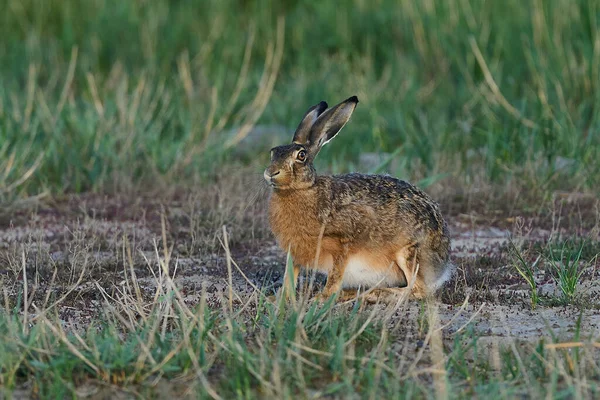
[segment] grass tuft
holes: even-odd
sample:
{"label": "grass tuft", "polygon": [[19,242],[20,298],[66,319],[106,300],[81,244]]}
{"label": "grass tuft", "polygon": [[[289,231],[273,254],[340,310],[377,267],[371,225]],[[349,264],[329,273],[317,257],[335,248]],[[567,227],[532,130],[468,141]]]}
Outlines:
{"label": "grass tuft", "polygon": [[585,273],[585,266],[581,267],[581,258],[583,250],[585,246],[585,241],[581,242],[578,248],[573,248],[573,244],[565,241],[560,249],[555,249],[550,241],[548,244],[550,256],[547,259],[553,270],[556,282],[561,292],[563,300],[567,303],[571,303],[575,298],[577,287],[581,280],[582,275]]}
{"label": "grass tuft", "polygon": [[536,308],[540,300],[538,288],[536,280],[536,275],[538,264],[542,258],[539,255],[533,263],[526,261],[521,251],[516,246],[512,240],[509,243],[513,255],[516,259],[512,264],[518,273],[525,281],[530,291],[531,306],[532,310]]}

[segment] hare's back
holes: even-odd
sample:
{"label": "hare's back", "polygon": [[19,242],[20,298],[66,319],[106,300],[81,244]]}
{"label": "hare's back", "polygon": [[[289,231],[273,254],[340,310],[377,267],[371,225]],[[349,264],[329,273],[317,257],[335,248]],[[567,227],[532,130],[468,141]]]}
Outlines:
{"label": "hare's back", "polygon": [[414,203],[430,203],[437,207],[437,204],[424,192],[407,181],[401,180],[388,175],[371,175],[355,173],[332,176],[333,190],[334,197],[341,201],[362,201],[377,204],[382,204],[387,205],[391,204]]}
{"label": "hare's back", "polygon": [[445,224],[441,215],[438,204],[427,194],[409,182],[386,175],[371,175],[352,173],[353,174],[340,175],[331,177],[331,201],[333,208],[356,207],[366,207],[373,210],[381,216],[388,216],[392,213],[398,218],[406,222],[411,221],[418,225],[436,231],[445,230]]}

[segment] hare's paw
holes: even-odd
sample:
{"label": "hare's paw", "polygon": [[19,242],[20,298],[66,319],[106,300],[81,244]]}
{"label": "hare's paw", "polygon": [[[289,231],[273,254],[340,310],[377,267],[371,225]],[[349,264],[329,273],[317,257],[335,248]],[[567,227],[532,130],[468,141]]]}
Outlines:
{"label": "hare's paw", "polygon": [[314,296],[314,300],[322,304],[330,300],[332,296],[334,296],[337,294],[335,293],[331,293],[327,291],[322,291],[322,292]]}
{"label": "hare's paw", "polygon": [[267,301],[273,304],[276,304],[278,300],[278,295],[270,295],[265,297]]}
{"label": "hare's paw", "polygon": [[296,297],[295,292],[285,289],[287,290],[280,289],[275,295],[267,296],[266,297],[267,301],[276,304],[283,298],[287,304],[288,303],[295,301]]}

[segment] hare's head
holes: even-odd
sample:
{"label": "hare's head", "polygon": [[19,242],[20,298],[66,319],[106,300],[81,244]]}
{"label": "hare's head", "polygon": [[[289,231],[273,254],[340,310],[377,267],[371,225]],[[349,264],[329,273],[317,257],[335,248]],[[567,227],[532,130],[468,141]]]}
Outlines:
{"label": "hare's head", "polygon": [[344,126],[350,118],[358,102],[357,96],[353,96],[337,105],[328,109],[327,103],[323,101],[308,110],[296,130],[291,144],[275,147],[271,151],[271,163],[264,173],[265,180],[276,190],[301,189],[312,187],[316,178],[316,174],[313,164],[314,159],[320,149],[334,137]]}

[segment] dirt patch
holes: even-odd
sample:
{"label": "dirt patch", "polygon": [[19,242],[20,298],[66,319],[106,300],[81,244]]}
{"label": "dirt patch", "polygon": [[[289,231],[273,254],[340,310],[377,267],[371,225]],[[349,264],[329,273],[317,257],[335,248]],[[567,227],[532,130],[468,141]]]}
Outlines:
{"label": "dirt patch", "polygon": [[[162,273],[159,263],[165,243],[172,252],[169,271],[190,306],[198,303],[202,290],[207,292],[213,305],[218,305],[228,289],[227,261],[222,245],[222,225],[227,225],[232,239],[230,243],[233,260],[245,277],[233,266],[232,283],[240,305],[258,288],[271,295],[281,285],[286,256],[276,245],[266,226],[264,197],[249,206],[238,206],[239,197],[193,194],[165,200],[147,199],[128,201],[118,198],[86,196],[71,198],[41,207],[29,213],[20,212],[0,229],[0,277],[8,299],[17,299],[27,280],[30,297],[39,307],[66,296],[58,307],[59,315],[67,325],[81,330],[101,312],[108,298],[118,295],[130,276],[135,275],[144,301],[152,301],[156,288],[157,277]],[[457,267],[457,273],[440,295],[440,318],[448,338],[469,324],[481,335],[488,337],[510,337],[533,341],[550,334],[569,339],[577,328],[591,337],[598,337],[600,320],[596,310],[600,308],[599,261],[592,244],[580,263],[587,269],[577,288],[577,297],[570,304],[561,304],[555,278],[547,264],[535,272],[543,302],[532,311],[528,286],[515,268],[508,240],[521,248],[525,257],[532,263],[550,239],[572,236],[585,237],[591,244],[599,242],[598,230],[589,226],[570,232],[559,224],[546,223],[549,229],[539,229],[535,220],[518,217],[494,217],[487,220],[480,213],[460,214],[448,216],[453,243],[452,261]],[[411,302],[406,312],[417,315],[421,306],[418,302]],[[216,203],[221,203],[222,212],[215,212]],[[581,325],[575,325],[581,313]]]}

